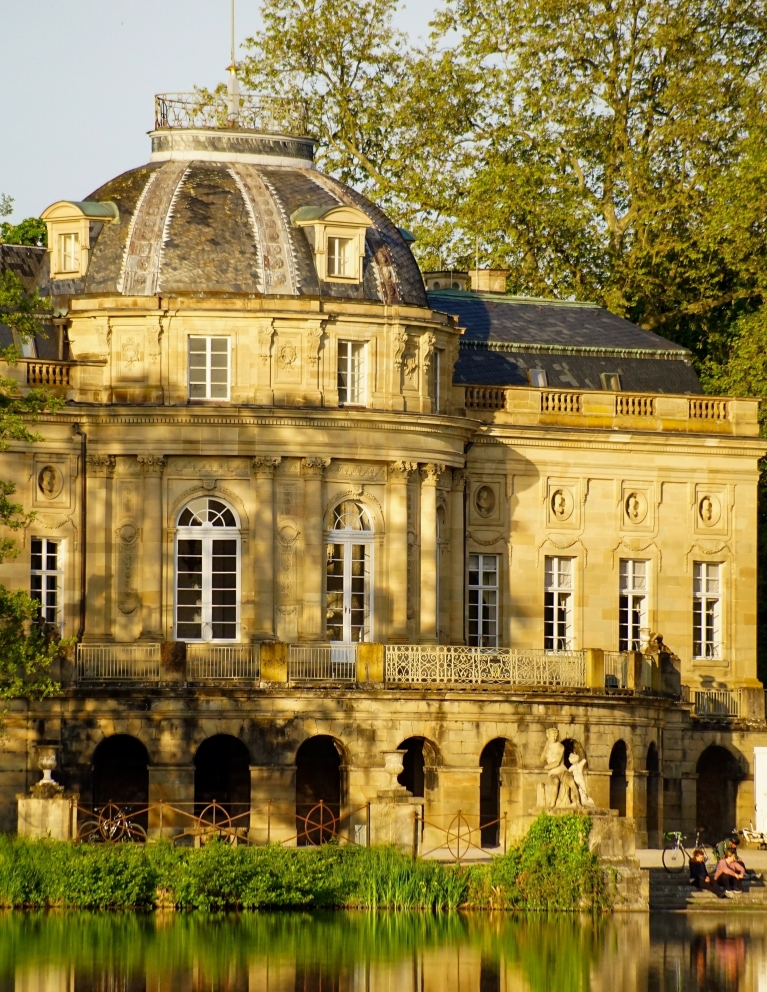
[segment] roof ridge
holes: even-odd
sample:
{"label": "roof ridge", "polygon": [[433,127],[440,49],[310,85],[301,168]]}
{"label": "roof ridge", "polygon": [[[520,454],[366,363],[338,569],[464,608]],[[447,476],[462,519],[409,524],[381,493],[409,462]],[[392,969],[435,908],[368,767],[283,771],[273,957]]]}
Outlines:
{"label": "roof ridge", "polygon": [[577,355],[600,357],[639,358],[660,358],[666,360],[686,360],[692,355],[689,350],[677,345],[664,349],[618,347],[566,344],[529,343],[492,340],[483,340],[461,337],[459,341],[459,348],[463,350],[473,349],[499,352]]}
{"label": "roof ridge", "polygon": [[437,297],[446,296],[450,298],[486,300],[492,302],[501,302],[550,306],[555,307],[568,307],[594,309],[602,310],[609,313],[605,308],[593,301],[569,301],[552,298],[540,298],[469,290],[465,291],[457,290],[427,290],[427,295]]}

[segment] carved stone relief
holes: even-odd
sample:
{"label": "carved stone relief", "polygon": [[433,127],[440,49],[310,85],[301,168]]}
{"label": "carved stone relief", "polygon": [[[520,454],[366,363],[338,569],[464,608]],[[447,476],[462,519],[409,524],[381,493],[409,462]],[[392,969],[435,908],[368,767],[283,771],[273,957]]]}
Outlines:
{"label": "carved stone relief", "polygon": [[492,516],[496,507],[496,496],[491,487],[487,485],[482,485],[477,490],[474,497],[474,505],[479,516],[486,518]]}
{"label": "carved stone relief", "polygon": [[578,499],[579,489],[578,482],[549,478],[545,486],[544,494],[546,517],[546,523],[553,527],[563,527],[569,529],[577,528],[580,523],[581,513]]}
{"label": "carved stone relief", "polygon": [[648,499],[644,492],[638,489],[629,489],[624,495],[623,502],[624,522],[630,525],[642,524],[646,520],[648,512]]}
{"label": "carved stone relief", "polygon": [[698,497],[697,510],[700,523],[705,527],[715,527],[719,522],[721,518],[721,504],[718,497],[712,493],[705,493]]}
{"label": "carved stone relief", "polygon": [[118,344],[119,369],[118,374],[120,380],[136,381],[144,378],[144,350],[143,331],[124,332],[119,335]]}
{"label": "carved stone relief", "polygon": [[58,466],[49,463],[43,466],[39,471],[37,475],[37,487],[40,495],[43,499],[51,501],[56,499],[61,495],[64,484],[64,477],[62,471]]}
{"label": "carved stone relief", "polygon": [[277,379],[282,382],[300,383],[301,379],[301,339],[297,336],[290,336],[280,333],[275,346]]}

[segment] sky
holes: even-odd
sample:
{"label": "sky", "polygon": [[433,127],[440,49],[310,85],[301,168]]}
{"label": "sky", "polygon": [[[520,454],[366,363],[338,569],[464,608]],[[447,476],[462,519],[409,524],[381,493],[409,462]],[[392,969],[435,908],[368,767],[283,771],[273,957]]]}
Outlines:
{"label": "sky", "polygon": [[[0,0],[0,177],[0,192],[15,198],[11,222],[38,215],[48,205],[61,199],[81,200],[111,178],[149,160],[154,93],[189,91],[196,85],[212,87],[225,79],[230,49],[230,0]],[[404,0],[395,24],[414,38],[426,36],[436,0]],[[236,35],[239,43],[259,27],[259,0],[236,0]]]}

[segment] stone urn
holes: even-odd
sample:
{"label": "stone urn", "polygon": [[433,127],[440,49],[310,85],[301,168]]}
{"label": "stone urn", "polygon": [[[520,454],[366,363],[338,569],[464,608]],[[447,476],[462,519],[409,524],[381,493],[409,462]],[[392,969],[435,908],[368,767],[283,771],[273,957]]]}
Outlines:
{"label": "stone urn", "polygon": [[384,759],[384,770],[389,776],[389,783],[387,787],[391,789],[401,788],[397,780],[404,770],[403,763],[403,756],[408,752],[405,750],[381,751]]}
{"label": "stone urn", "polygon": [[33,794],[40,798],[53,798],[63,793],[63,786],[59,785],[52,777],[52,772],[57,766],[57,755],[58,745],[40,744],[36,746],[38,762],[38,766],[43,773],[43,778],[32,787]]}

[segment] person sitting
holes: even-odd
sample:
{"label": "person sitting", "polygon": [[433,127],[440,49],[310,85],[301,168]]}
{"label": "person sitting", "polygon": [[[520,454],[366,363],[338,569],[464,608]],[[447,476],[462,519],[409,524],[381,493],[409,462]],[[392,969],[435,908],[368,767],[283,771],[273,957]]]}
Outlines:
{"label": "person sitting", "polygon": [[763,877],[761,873],[757,873],[749,870],[745,865],[739,853],[739,837],[734,834],[726,840],[727,849],[734,854],[736,862],[742,867],[745,874],[745,879],[749,881],[761,881]]}
{"label": "person sitting", "polygon": [[719,899],[726,899],[726,892],[716,881],[709,876],[705,859],[705,852],[700,849],[695,849],[689,863],[691,884],[700,890],[707,890],[713,892]]}
{"label": "person sitting", "polygon": [[725,855],[718,863],[715,871],[714,880],[726,889],[737,891],[741,891],[742,887],[742,882],[745,876],[745,871],[742,865],[736,860],[736,856],[732,851],[728,851]]}

